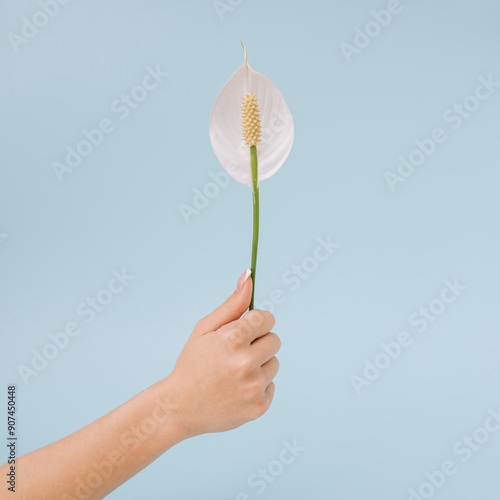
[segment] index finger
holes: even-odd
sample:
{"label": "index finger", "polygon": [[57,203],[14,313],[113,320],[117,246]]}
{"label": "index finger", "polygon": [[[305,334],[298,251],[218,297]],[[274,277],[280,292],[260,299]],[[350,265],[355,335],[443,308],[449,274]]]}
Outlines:
{"label": "index finger", "polygon": [[253,310],[246,313],[239,321],[245,337],[249,342],[250,344],[257,339],[269,333],[275,324],[275,318],[269,311],[261,310]]}

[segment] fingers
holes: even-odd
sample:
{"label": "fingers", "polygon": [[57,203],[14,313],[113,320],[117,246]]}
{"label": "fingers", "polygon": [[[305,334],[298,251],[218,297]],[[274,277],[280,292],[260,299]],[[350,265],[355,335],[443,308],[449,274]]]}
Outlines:
{"label": "fingers", "polygon": [[279,370],[279,363],[278,359],[274,356],[264,364],[261,368],[267,387],[271,383],[276,376]]}
{"label": "fingers", "polygon": [[250,344],[257,339],[269,333],[275,324],[275,318],[270,312],[263,310],[252,310],[243,316],[239,321],[242,333]]}
{"label": "fingers", "polygon": [[199,321],[193,331],[193,335],[203,335],[211,331],[215,331],[223,326],[236,320],[248,309],[250,303],[252,291],[252,281],[249,277],[249,273],[245,272],[238,281],[238,289],[222,304],[211,313]]}
{"label": "fingers", "polygon": [[227,324],[218,329],[216,333],[225,337],[235,347],[250,347],[255,340],[266,335],[275,324],[274,316],[270,312],[262,310],[251,310],[240,319]]}
{"label": "fingers", "polygon": [[274,333],[271,332],[259,338],[252,343],[251,348],[257,361],[262,365],[263,365],[267,362],[277,354],[281,346],[281,342],[278,336]]}
{"label": "fingers", "polygon": [[265,391],[266,395],[268,399],[268,405],[270,405],[273,399],[275,391],[275,386],[274,382],[271,382],[267,387]]}

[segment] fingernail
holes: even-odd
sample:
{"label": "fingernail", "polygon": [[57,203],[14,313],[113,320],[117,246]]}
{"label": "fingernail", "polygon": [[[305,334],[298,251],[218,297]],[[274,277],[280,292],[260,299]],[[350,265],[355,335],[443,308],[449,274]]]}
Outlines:
{"label": "fingernail", "polygon": [[244,285],[250,276],[251,274],[251,269],[247,269],[240,277],[238,280],[237,285],[237,291],[241,292],[244,286]]}

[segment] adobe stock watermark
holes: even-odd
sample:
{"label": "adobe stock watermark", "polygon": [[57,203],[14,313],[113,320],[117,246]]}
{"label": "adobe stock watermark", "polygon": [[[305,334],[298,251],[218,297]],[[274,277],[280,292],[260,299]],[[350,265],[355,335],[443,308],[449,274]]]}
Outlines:
{"label": "adobe stock watermark", "polygon": [[446,126],[436,128],[426,137],[413,140],[416,147],[407,156],[399,155],[398,160],[399,164],[396,171],[389,170],[384,173],[384,177],[390,190],[394,193],[398,185],[406,182],[415,172],[417,168],[422,166],[438,149],[442,145],[448,140],[452,132],[459,130],[480,108],[483,102],[488,101],[500,86],[500,81],[496,81],[493,75],[489,75],[488,77],[478,76],[478,83],[473,91],[460,102],[445,110],[441,117]]}
{"label": "adobe stock watermark", "polygon": [[39,0],[38,4],[40,8],[29,18],[25,16],[21,18],[21,23],[20,33],[10,32],[6,35],[15,53],[19,52],[23,46],[27,45],[29,41],[35,38],[43,28],[47,26],[51,19],[55,18],[59,12],[61,7],[70,3],[71,0]]}
{"label": "adobe stock watermark", "polygon": [[83,163],[84,159],[90,156],[96,148],[103,144],[105,138],[117,129],[117,123],[114,117],[123,122],[128,119],[132,112],[143,102],[147,99],[151,92],[158,88],[165,80],[170,75],[157,65],[154,69],[150,66],[146,67],[146,72],[141,81],[141,83],[135,86],[127,93],[123,93],[110,103],[110,109],[113,114],[113,118],[105,117],[100,120],[95,128],[87,129],[83,129],[81,133],[83,137],[78,141],[74,147],[69,145],[65,149],[65,157],[63,161],[53,161],[52,168],[59,182],[64,181],[64,176],[72,172]]}
{"label": "adobe stock watermark", "polygon": [[[179,203],[178,208],[183,219],[186,224],[190,223],[192,217],[198,215],[206,210],[212,201],[220,195],[222,191],[226,189],[230,183],[230,175],[224,170],[216,172],[210,172],[211,181],[208,181],[201,189],[195,188],[191,189],[193,194],[190,204],[184,203]],[[269,124],[262,129],[262,143],[265,144],[273,139],[274,135],[283,131],[284,128],[288,126],[293,119],[293,115],[287,113],[283,113],[277,109],[273,109]],[[239,164],[231,162],[228,167],[229,170],[236,169]]]}
{"label": "adobe stock watermark", "polygon": [[198,215],[207,209],[211,202],[213,200],[219,196],[224,189],[226,189],[230,182],[230,175],[224,170],[216,172],[210,172],[209,175],[212,180],[206,183],[201,189],[195,188],[192,189],[193,196],[190,203],[191,204],[181,203],[177,206],[183,219],[186,224],[190,224],[192,217]]}
{"label": "adobe stock watermark", "polygon": [[170,403],[157,398],[155,402],[156,404],[146,417],[141,420],[138,424],[129,426],[119,437],[118,444],[103,460],[94,460],[91,464],[91,471],[84,476],[79,476],[75,478],[71,494],[66,493],[61,496],[59,500],[84,500],[90,498],[93,492],[99,488],[108,477],[117,469],[122,468],[128,454],[135,452],[148,441],[157,440],[158,433],[168,422],[171,418],[172,411],[170,407]]}
{"label": "adobe stock watermark", "polygon": [[405,349],[409,347],[414,343],[414,334],[421,334],[427,331],[445,312],[462,294],[467,289],[466,285],[460,283],[456,277],[453,281],[446,279],[444,282],[444,286],[438,296],[425,305],[420,307],[409,316],[408,321],[409,328],[399,332],[393,340],[386,343],[381,343],[379,353],[375,355],[373,359],[365,358],[363,367],[360,375],[352,374],[349,378],[350,383],[358,396],[362,394],[363,389],[369,387],[383,375],[400,357]]}
{"label": "adobe stock watermark", "polygon": [[379,36],[392,22],[394,18],[402,13],[404,8],[400,0],[389,0],[385,9],[378,11],[372,10],[370,14],[371,18],[361,27],[357,25],[354,29],[354,36],[351,43],[345,42],[340,42],[340,48],[344,57],[349,65],[352,61],[354,56],[359,54],[371,44],[373,40]]}
{"label": "adobe stock watermark", "polygon": [[211,3],[218,16],[220,21],[223,21],[226,14],[234,11],[236,7],[240,6],[244,0],[215,0]]}
{"label": "adobe stock watermark", "polygon": [[284,271],[281,276],[281,281],[287,288],[276,288],[271,291],[268,298],[258,302],[255,308],[268,310],[273,313],[277,306],[286,302],[287,298],[287,294],[296,292],[301,287],[303,282],[307,280],[317,271],[321,264],[327,261],[341,245],[332,241],[331,234],[325,238],[319,236],[316,240],[316,245],[310,256],[306,257],[298,264],[294,264]]}
{"label": "adobe stock watermark", "polygon": [[250,500],[253,494],[260,495],[266,491],[270,485],[274,483],[278,477],[282,475],[288,467],[292,464],[306,451],[306,447],[299,445],[295,439],[290,443],[288,440],[283,442],[283,447],[277,457],[269,462],[266,466],[258,469],[248,477],[247,482],[248,486],[254,489],[251,493],[241,492],[236,496],[236,500]]}
{"label": "adobe stock watermark", "polygon": [[114,270],[111,271],[111,277],[105,287],[100,289],[93,295],[80,302],[75,309],[75,315],[78,319],[67,322],[62,329],[54,333],[49,333],[47,336],[49,340],[44,346],[39,349],[32,349],[31,352],[32,357],[29,365],[20,364],[17,368],[19,374],[26,387],[29,383],[31,377],[36,377],[44,370],[48,367],[50,361],[58,357],[61,352],[67,348],[72,339],[76,337],[82,333],[84,325],[88,325],[94,322],[98,315],[104,311],[114,300],[118,296],[129,286],[130,282],[134,280],[136,276],[130,275],[124,268],[120,271]]}
{"label": "adobe stock watermark", "polygon": [[2,233],[0,233],[0,243],[1,245],[3,241],[4,242],[8,237],[8,234]]}
{"label": "adobe stock watermark", "polygon": [[500,431],[500,409],[488,409],[488,415],[484,420],[483,424],[470,433],[465,435],[452,446],[453,459],[448,459],[443,461],[437,470],[431,472],[427,471],[424,473],[425,479],[419,486],[408,490],[409,495],[408,500],[427,500],[431,498],[445,486],[451,477],[455,475],[463,464],[468,462],[489,442],[492,437]]}
{"label": "adobe stock watermark", "polygon": [[294,119],[294,115],[293,115],[288,112],[283,112],[279,109],[273,108],[271,118],[268,126],[263,126],[262,133],[262,139],[261,137],[262,145],[272,141],[274,135],[279,133],[283,131],[290,123]]}

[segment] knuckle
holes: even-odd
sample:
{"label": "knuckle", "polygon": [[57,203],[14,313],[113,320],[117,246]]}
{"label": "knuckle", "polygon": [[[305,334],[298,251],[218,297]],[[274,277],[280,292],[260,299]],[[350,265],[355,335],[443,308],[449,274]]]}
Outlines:
{"label": "knuckle", "polygon": [[264,386],[265,382],[262,376],[255,376],[248,382],[246,391],[248,396],[253,400],[260,397],[264,390]]}
{"label": "knuckle", "polygon": [[265,310],[261,310],[263,311],[260,311],[263,315],[264,320],[270,324],[271,325],[270,328],[272,328],[273,327],[275,323],[275,319],[274,315],[270,312]]}
{"label": "knuckle", "polygon": [[277,353],[280,349],[282,344],[281,345],[281,341],[279,337],[279,336],[274,333],[270,333],[271,336],[272,334],[272,337],[275,343],[276,347],[276,351]]}
{"label": "knuckle", "polygon": [[268,397],[272,401],[274,397],[275,389],[275,383],[273,382],[272,381],[266,389],[266,393]]}
{"label": "knuckle", "polygon": [[268,408],[268,402],[266,398],[265,397],[261,397],[253,404],[251,414],[252,420],[254,420],[260,417],[264,414],[265,414]]}
{"label": "knuckle", "polygon": [[253,310],[247,314],[247,320],[252,327],[256,329],[257,329],[261,328],[264,324],[265,319],[263,313],[263,311],[259,311]]}
{"label": "knuckle", "polygon": [[264,310],[252,310],[245,316],[248,322],[253,328],[258,329],[262,329],[265,325],[269,325],[269,331],[273,327],[275,323],[275,319],[272,313],[268,311]]}
{"label": "knuckle", "polygon": [[270,323],[272,323],[271,329],[275,324],[275,319],[274,315],[270,312],[266,311],[268,315],[268,320],[269,318]]}
{"label": "knuckle", "polygon": [[247,335],[247,331],[248,329],[244,322],[239,321],[236,326],[235,328],[235,332],[239,339],[243,341],[246,335]]}
{"label": "knuckle", "polygon": [[252,371],[253,367],[253,360],[250,356],[246,355],[242,355],[234,358],[232,365],[232,370],[233,374],[241,377],[248,375]]}
{"label": "knuckle", "polygon": [[275,356],[272,358],[274,363],[276,367],[276,371],[279,371],[280,365],[279,359]]}
{"label": "knuckle", "polygon": [[244,336],[245,332],[242,324],[238,323],[226,333],[226,338],[229,344],[234,347],[239,347],[243,344],[244,340]]}

